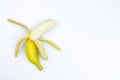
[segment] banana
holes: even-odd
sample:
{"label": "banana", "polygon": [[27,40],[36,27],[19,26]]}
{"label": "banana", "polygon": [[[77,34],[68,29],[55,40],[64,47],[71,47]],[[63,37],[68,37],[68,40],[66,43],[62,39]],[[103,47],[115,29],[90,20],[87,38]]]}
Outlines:
{"label": "banana", "polygon": [[37,65],[37,66],[41,71],[42,69],[42,67],[40,63],[39,64],[39,60],[37,52],[37,48],[33,41],[29,39],[27,39],[26,42],[25,47],[26,55],[30,62],[31,62],[36,65]]}
{"label": "banana", "polygon": [[25,49],[26,55],[29,61],[37,66],[39,70],[42,70],[43,68],[39,60],[38,52],[39,50],[40,55],[44,60],[48,60],[48,57],[43,46],[41,41],[44,41],[48,43],[58,50],[60,50],[60,47],[52,41],[50,40],[46,40],[48,39],[41,38],[41,36],[44,32],[53,27],[57,24],[56,23],[55,21],[51,19],[43,22],[36,27],[38,28],[36,28],[32,31],[25,25],[21,23],[11,19],[8,19],[9,22],[19,25],[26,29],[27,33],[28,33],[27,35],[23,35],[18,41],[15,49],[15,56],[17,57],[21,43],[25,40]]}

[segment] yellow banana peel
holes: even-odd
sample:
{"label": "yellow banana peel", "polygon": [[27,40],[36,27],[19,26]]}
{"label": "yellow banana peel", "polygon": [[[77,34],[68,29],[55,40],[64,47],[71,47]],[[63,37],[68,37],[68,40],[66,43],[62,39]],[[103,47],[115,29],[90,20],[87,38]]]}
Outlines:
{"label": "yellow banana peel", "polygon": [[60,48],[57,44],[52,41],[47,39],[41,38],[41,36],[44,32],[53,27],[56,25],[56,22],[52,19],[45,21],[40,24],[32,31],[25,25],[21,23],[11,19],[8,19],[9,22],[19,25],[26,29],[26,30],[28,34],[24,35],[21,37],[20,38],[17,43],[15,50],[15,55],[17,58],[19,50],[21,43],[25,40],[26,40],[25,43],[25,49],[26,55],[29,61],[37,66],[39,70],[42,70],[43,68],[39,60],[39,56],[38,52],[39,50],[40,55],[44,60],[48,60],[48,57],[43,46],[41,41],[44,41],[48,43],[55,48],[55,49],[60,50]]}

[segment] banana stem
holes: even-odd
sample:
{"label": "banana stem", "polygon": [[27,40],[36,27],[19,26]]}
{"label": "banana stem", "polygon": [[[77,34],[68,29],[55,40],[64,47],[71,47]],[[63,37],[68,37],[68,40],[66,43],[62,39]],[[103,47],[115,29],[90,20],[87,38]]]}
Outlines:
{"label": "banana stem", "polygon": [[39,70],[42,70],[43,68],[41,64],[39,63],[36,64]]}
{"label": "banana stem", "polygon": [[31,32],[29,28],[25,25],[17,21],[10,19],[7,20],[10,22],[16,24],[20,26],[21,26],[27,30],[28,34],[32,33]]}

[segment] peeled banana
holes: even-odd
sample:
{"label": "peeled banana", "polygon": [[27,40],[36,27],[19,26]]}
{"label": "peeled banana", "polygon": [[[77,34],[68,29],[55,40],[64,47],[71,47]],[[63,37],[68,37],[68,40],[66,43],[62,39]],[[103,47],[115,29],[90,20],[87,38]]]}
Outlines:
{"label": "peeled banana", "polygon": [[18,52],[21,44],[24,40],[26,40],[25,43],[25,49],[26,55],[29,61],[37,66],[39,70],[42,70],[43,68],[40,62],[39,57],[38,50],[40,54],[40,55],[44,60],[48,60],[48,57],[42,44],[41,41],[44,41],[48,43],[58,50],[60,50],[60,47],[52,41],[50,40],[46,40],[48,39],[41,38],[41,36],[44,32],[53,27],[57,24],[56,23],[55,21],[51,19],[43,22],[39,25],[32,31],[25,25],[21,23],[11,19],[8,19],[9,22],[19,25],[26,29],[26,30],[28,34],[24,35],[21,37],[20,38],[17,43],[15,50],[15,54],[16,58],[18,56]]}

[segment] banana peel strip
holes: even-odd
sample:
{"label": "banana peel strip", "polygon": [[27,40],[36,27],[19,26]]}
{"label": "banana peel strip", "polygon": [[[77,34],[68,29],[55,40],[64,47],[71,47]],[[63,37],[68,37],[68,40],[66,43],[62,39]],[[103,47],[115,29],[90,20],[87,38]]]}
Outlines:
{"label": "banana peel strip", "polygon": [[59,46],[54,42],[51,40],[50,40],[43,38],[39,38],[38,40],[47,42],[49,44],[59,51],[61,50]]}
{"label": "banana peel strip", "polygon": [[56,24],[57,23],[53,20],[51,19],[43,22],[34,29],[33,30],[30,35],[30,38],[34,40],[39,38],[39,36],[40,38],[42,34],[49,29],[55,26]]}
{"label": "banana peel strip", "polygon": [[20,46],[20,45],[22,42],[24,40],[28,38],[28,35],[26,35],[22,36],[18,41],[15,49],[15,57],[19,56],[18,55],[18,53]]}
{"label": "banana peel strip", "polygon": [[34,44],[35,43],[37,47],[41,57],[45,60],[48,60],[48,57],[42,44],[39,40],[34,40]]}

